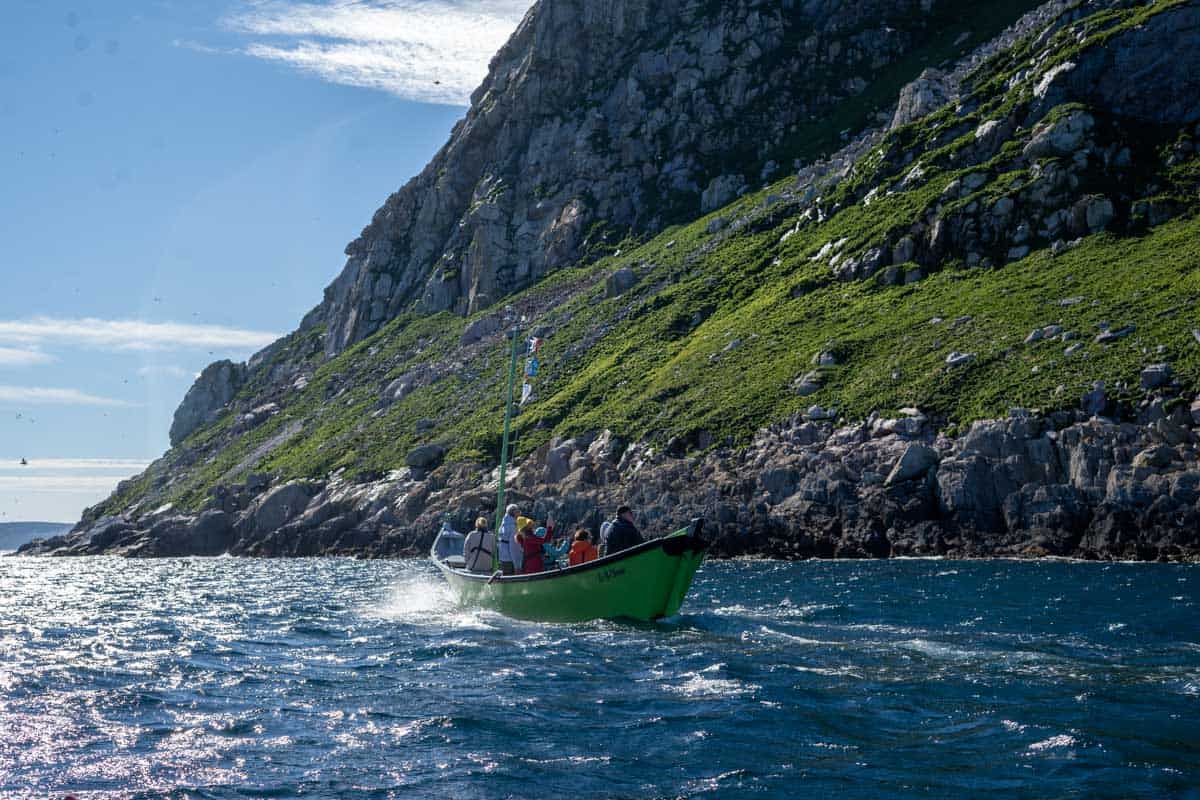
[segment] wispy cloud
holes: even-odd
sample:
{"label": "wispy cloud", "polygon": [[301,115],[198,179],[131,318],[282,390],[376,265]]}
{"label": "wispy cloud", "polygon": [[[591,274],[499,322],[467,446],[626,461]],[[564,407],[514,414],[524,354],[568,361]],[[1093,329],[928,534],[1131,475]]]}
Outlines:
{"label": "wispy cloud", "polygon": [[383,90],[408,99],[451,105],[467,105],[470,94],[486,74],[488,61],[514,31],[533,0],[328,0],[324,2],[296,3],[262,0],[223,20],[227,28],[253,38],[241,51],[256,58],[284,63],[330,82]]}
{"label": "wispy cloud", "polygon": [[15,500],[36,501],[37,495],[77,495],[86,494],[97,500],[111,493],[119,482],[143,471],[151,463],[143,459],[103,458],[28,458],[28,464],[21,464],[18,457],[0,458],[0,498],[10,494]]}
{"label": "wispy cloud", "polygon": [[0,473],[17,473],[22,474],[45,471],[113,471],[125,474],[133,474],[146,468],[150,462],[144,459],[104,458],[39,458],[33,457],[26,459],[28,464],[20,464],[21,457],[0,458]]}
{"label": "wispy cloud", "polygon": [[15,492],[20,494],[41,493],[65,494],[88,493],[100,493],[102,497],[115,489],[117,484],[127,476],[107,475],[35,476],[0,475],[0,491]]}
{"label": "wispy cloud", "polygon": [[278,333],[251,330],[215,325],[88,318],[63,319],[40,316],[24,320],[0,320],[0,341],[25,345],[60,344],[111,350],[227,349],[246,350],[260,349],[280,337]]}
{"label": "wispy cloud", "polygon": [[24,386],[0,385],[0,402],[34,406],[51,405],[106,407],[129,407],[133,405],[126,401],[89,394],[73,388],[26,387]]}
{"label": "wispy cloud", "polygon": [[51,355],[35,349],[13,348],[0,346],[0,366],[22,367],[47,364],[55,360]]}

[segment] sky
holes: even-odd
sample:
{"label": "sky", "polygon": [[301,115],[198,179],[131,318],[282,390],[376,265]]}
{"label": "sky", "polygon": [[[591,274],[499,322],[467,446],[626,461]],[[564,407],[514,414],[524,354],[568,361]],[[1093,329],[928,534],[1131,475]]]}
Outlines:
{"label": "sky", "polygon": [[216,359],[242,360],[296,326],[344,264],[343,251],[389,194],[418,172],[444,142],[495,52],[519,22],[530,0],[322,0],[307,3],[270,0],[7,0],[0,35],[0,522],[37,520],[69,522],[167,449],[171,416],[199,370]]}

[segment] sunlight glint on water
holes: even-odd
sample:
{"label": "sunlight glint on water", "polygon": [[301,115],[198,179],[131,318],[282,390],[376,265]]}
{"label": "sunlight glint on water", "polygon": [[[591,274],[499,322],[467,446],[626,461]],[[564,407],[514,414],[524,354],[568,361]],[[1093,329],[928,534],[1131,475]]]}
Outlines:
{"label": "sunlight glint on water", "polygon": [[1200,699],[1200,636],[1196,567],[995,562],[725,562],[704,565],[682,616],[656,625],[527,623],[456,605],[437,573],[423,562],[362,562],[345,559],[259,561],[221,558],[150,561],[4,558],[0,571],[0,797],[39,798],[74,792],[80,797],[521,797],[530,794],[611,797],[965,796],[969,795],[1195,797]]}

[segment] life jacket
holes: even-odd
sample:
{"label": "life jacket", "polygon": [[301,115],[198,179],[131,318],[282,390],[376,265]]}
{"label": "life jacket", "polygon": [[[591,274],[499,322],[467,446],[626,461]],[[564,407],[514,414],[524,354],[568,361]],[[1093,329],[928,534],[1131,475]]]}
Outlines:
{"label": "life jacket", "polygon": [[569,566],[573,566],[595,560],[598,556],[597,548],[589,541],[574,541],[568,555]]}

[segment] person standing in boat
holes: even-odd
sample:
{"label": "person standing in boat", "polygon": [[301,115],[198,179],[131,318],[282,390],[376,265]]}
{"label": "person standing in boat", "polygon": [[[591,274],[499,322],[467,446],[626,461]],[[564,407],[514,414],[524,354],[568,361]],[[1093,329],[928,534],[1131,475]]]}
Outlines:
{"label": "person standing in boat", "polygon": [[481,516],[476,519],[474,530],[466,537],[463,553],[467,571],[478,573],[487,573],[492,571],[492,558],[496,545],[496,536],[488,530],[488,522],[486,517]]}
{"label": "person standing in boat", "polygon": [[531,519],[519,532],[518,537],[524,558],[521,573],[526,574],[538,573],[545,571],[545,566],[542,546],[550,540],[550,535],[545,527],[534,528],[534,524]]}
{"label": "person standing in boat", "polygon": [[511,504],[506,507],[506,513],[502,520],[498,534],[498,543],[499,549],[498,554],[500,570],[505,575],[515,574],[515,566],[512,551],[515,544],[517,529],[517,518],[519,511],[517,504]]}
{"label": "person standing in boat", "polygon": [[617,512],[617,517],[609,528],[605,555],[611,555],[643,543],[644,540],[634,523],[633,510],[627,505],[622,505]]}

